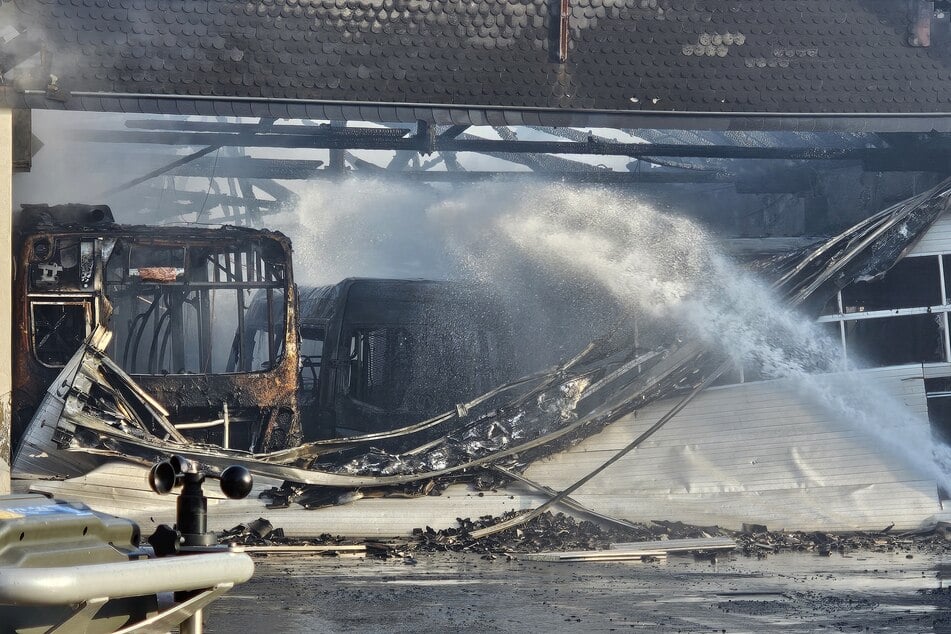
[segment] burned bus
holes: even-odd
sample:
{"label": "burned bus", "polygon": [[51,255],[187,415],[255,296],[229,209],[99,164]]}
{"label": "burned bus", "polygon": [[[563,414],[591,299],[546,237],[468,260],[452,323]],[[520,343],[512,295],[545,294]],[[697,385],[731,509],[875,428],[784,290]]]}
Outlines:
{"label": "burned bus", "polygon": [[16,318],[14,443],[30,420],[47,388],[97,325],[107,325],[113,336],[106,353],[168,412],[168,419],[189,439],[259,453],[294,447],[303,441],[390,430],[434,415],[510,379],[514,371],[506,365],[510,342],[496,308],[485,294],[470,286],[426,280],[347,279],[337,285],[297,289],[293,281],[290,240],[280,233],[232,227],[215,228],[122,226],[115,224],[109,207],[81,205],[24,206],[15,289]]}
{"label": "burned bus", "polygon": [[[311,440],[388,431],[431,417],[513,378],[512,355],[513,344],[510,329],[490,292],[474,285],[442,281],[422,280],[349,278],[335,285],[298,288],[300,355],[299,401],[306,440]],[[244,339],[252,346],[254,357],[265,357],[257,352],[269,324],[266,296],[259,293],[250,307]]]}
{"label": "burned bus", "polygon": [[[218,228],[122,226],[115,224],[109,207],[84,205],[28,205],[23,208],[15,284],[14,395],[14,443],[28,423],[44,393],[86,338],[100,325],[108,325],[114,336],[106,353],[167,411],[171,423],[184,428],[226,418],[231,446],[253,451],[267,451],[295,445],[301,437],[297,390],[299,355],[290,240],[280,233],[231,227]],[[234,334],[243,331],[251,298],[257,294],[271,308],[264,338],[251,343]]]}

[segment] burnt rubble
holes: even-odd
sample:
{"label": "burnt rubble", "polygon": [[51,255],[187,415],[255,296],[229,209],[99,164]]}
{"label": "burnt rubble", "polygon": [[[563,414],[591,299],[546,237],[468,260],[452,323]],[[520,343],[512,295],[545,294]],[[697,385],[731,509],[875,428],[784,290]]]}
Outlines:
{"label": "burnt rubble", "polygon": [[[692,399],[734,365],[701,341],[685,340],[674,325],[658,324],[636,334],[617,328],[554,368],[500,386],[427,421],[375,433],[300,442],[300,409],[295,405],[299,359],[288,355],[278,365],[253,363],[261,372],[235,372],[235,368],[251,369],[251,355],[241,349],[249,324],[239,328],[223,373],[129,375],[138,366],[131,357],[140,346],[157,372],[167,330],[156,331],[146,345],[129,344],[130,369],[111,358],[109,345],[115,333],[101,322],[46,392],[12,462],[17,479],[63,480],[82,476],[101,463],[115,459],[144,465],[176,455],[201,464],[211,476],[233,464],[284,484],[261,495],[270,509],[298,506],[309,509],[345,504],[369,497],[418,497],[439,494],[449,483],[466,482],[478,489],[492,489],[514,480],[545,497],[545,502],[531,511],[498,518],[461,519],[457,528],[440,531],[421,529],[406,548],[484,553],[603,548],[610,543],[666,538],[736,536],[742,551],[753,556],[791,550],[829,553],[851,549],[944,547],[943,530],[929,535],[776,533],[752,526],[740,534],[715,527],[698,527],[668,522],[633,525],[586,508],[568,496],[656,432]],[[883,276],[951,202],[951,179],[868,218],[822,244],[763,262],[760,270],[788,305],[814,312],[844,285]],[[237,231],[228,233],[238,243],[225,254],[196,249],[198,264],[174,254],[180,268],[207,279],[174,289],[177,293],[223,285],[263,291],[258,318],[253,306],[238,312],[253,323],[293,324],[270,334],[283,334],[288,351],[296,348],[298,335],[290,291],[289,242],[277,234],[262,236]],[[666,398],[680,401],[650,427],[603,462],[558,492],[529,479],[524,468],[596,434],[622,417]],[[104,299],[109,288],[108,263],[122,264],[113,297],[138,298],[143,281],[137,269],[105,256],[98,250]],[[267,544],[283,539],[278,531],[260,521],[229,531],[232,541]],[[199,399],[206,407],[221,402],[196,420],[175,418],[176,402]],[[555,503],[591,517],[614,521],[615,529],[548,511]],[[257,273],[238,282],[230,280],[237,260],[255,263]],[[188,430],[221,429],[223,444],[187,435]],[[76,236],[78,247],[92,242],[93,229],[85,229]],[[230,402],[213,395],[220,392],[240,394],[247,402]],[[272,319],[270,305],[285,304],[285,319]],[[221,236],[190,233],[181,237],[216,242]],[[47,283],[39,262],[36,277],[20,285]],[[62,278],[69,288],[83,282],[79,271],[76,280]],[[208,376],[225,377],[210,391]],[[171,292],[165,285],[151,291],[157,296]],[[252,382],[271,380],[268,390]],[[238,429],[252,436],[238,441]]]}
{"label": "burnt rubble", "polygon": [[[378,558],[411,560],[413,553],[447,552],[476,554],[486,559],[501,557],[514,558],[519,554],[552,551],[605,550],[612,544],[696,538],[729,537],[737,543],[736,552],[748,557],[765,558],[772,554],[789,552],[825,556],[856,552],[903,553],[910,559],[917,553],[951,553],[951,526],[941,522],[932,528],[895,534],[887,527],[877,532],[803,532],[771,531],[760,525],[746,525],[744,530],[736,531],[714,526],[698,526],[672,521],[656,520],[649,523],[632,524],[630,528],[602,525],[560,513],[546,512],[520,526],[477,539],[471,533],[510,519],[516,514],[508,513],[498,517],[459,518],[457,527],[439,530],[428,527],[415,529],[411,538],[388,541],[366,540],[367,555]],[[270,521],[260,518],[219,533],[218,543],[240,546],[278,546],[337,545],[352,544],[353,540],[329,534],[304,539],[285,537],[283,529],[273,527]],[[699,558],[714,557],[713,553],[698,550],[693,553]]]}
{"label": "burnt rubble", "polygon": [[297,546],[316,545],[339,545],[347,543],[352,543],[341,537],[325,533],[312,538],[303,539],[286,537],[282,528],[275,528],[270,521],[263,517],[253,521],[240,524],[230,529],[221,532],[218,536],[218,543],[236,546],[282,546],[293,545]]}
{"label": "burnt rubble", "polygon": [[885,530],[878,532],[850,532],[842,533],[769,531],[763,526],[752,526],[756,531],[735,531],[715,526],[696,526],[677,522],[656,520],[648,524],[634,524],[630,530],[620,527],[604,527],[590,521],[580,521],[565,514],[547,512],[522,525],[479,539],[472,538],[471,533],[511,519],[516,513],[509,513],[497,518],[458,519],[458,527],[436,531],[429,527],[414,531],[415,547],[422,552],[466,552],[495,555],[549,551],[592,550],[608,548],[612,543],[708,537],[729,537],[737,541],[737,551],[745,555],[762,558],[774,553],[787,552],[813,553],[826,556],[835,553],[845,554],[852,551],[905,552],[911,555],[917,552],[951,552],[951,528],[940,523],[934,528],[915,532],[895,533]]}

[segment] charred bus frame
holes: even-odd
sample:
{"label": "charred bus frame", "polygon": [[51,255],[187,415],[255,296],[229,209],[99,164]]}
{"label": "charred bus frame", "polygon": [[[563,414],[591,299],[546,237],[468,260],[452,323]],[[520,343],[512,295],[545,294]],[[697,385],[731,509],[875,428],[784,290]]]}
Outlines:
{"label": "charred bus frame", "polygon": [[[14,372],[16,441],[46,390],[81,343],[99,325],[109,324],[117,335],[109,352],[169,413],[170,420],[200,440],[224,444],[224,435],[230,435],[233,446],[264,452],[296,445],[301,437],[297,391],[299,358],[296,296],[293,279],[290,241],[280,233],[229,227],[218,228],[121,226],[112,223],[111,211],[102,206],[25,207],[15,286]],[[241,335],[252,295],[261,291],[267,299],[266,341],[255,344]],[[267,357],[252,359],[254,346]]]}

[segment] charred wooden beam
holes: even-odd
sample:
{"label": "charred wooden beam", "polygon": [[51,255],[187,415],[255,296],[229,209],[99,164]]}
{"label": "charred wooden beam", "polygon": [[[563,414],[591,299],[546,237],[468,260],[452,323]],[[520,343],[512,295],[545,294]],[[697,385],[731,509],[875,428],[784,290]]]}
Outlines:
{"label": "charred wooden beam", "polygon": [[[286,202],[277,200],[268,200],[256,198],[252,200],[244,197],[225,194],[208,194],[204,191],[182,191],[161,193],[158,187],[145,191],[145,198],[153,197],[157,199],[164,196],[165,200],[162,204],[181,205],[183,209],[192,213],[205,202],[206,208],[211,209],[221,206],[241,207],[251,205],[262,211],[275,211],[282,207]],[[155,213],[155,209],[152,205],[150,200],[141,200],[141,209],[147,210],[151,213]],[[133,203],[126,207],[131,210],[137,209]],[[142,199],[142,195],[137,192],[135,198]]]}
{"label": "charred wooden beam", "polygon": [[[295,205],[299,202],[300,196],[286,187],[271,180],[260,180],[253,183],[257,188],[267,195],[275,199],[277,205]],[[265,201],[259,201],[260,204]]]}
{"label": "charred wooden beam", "polygon": [[879,172],[934,172],[942,174],[951,173],[951,149],[931,150],[921,147],[911,147],[906,150],[902,150],[886,154],[871,155],[862,159],[863,169],[866,171]]}
{"label": "charred wooden beam", "polygon": [[453,125],[450,126],[439,134],[439,138],[443,139],[447,139],[456,138],[468,129],[471,126],[465,125]]}
{"label": "charred wooden beam", "polygon": [[[342,172],[346,170],[345,155],[345,150],[341,148],[331,148],[329,151],[329,155],[328,168],[338,172]],[[335,132],[346,129],[346,121],[332,121],[330,124],[331,130]]]}
{"label": "charred wooden beam", "polygon": [[18,172],[29,172],[32,166],[32,157],[42,144],[32,133],[32,111],[28,109],[13,109],[12,114],[12,151],[13,171]]}
{"label": "charred wooden beam", "polygon": [[[495,140],[475,138],[445,138],[422,131],[411,137],[392,138],[385,135],[378,136],[366,135],[351,137],[339,135],[191,133],[187,132],[133,132],[101,131],[78,131],[75,137],[79,141],[202,146],[212,145],[298,149],[304,148],[384,150],[404,150],[420,152],[443,151],[486,153],[501,152],[608,156],[743,159],[805,160],[865,160],[875,157],[886,157],[895,152],[889,148],[844,147],[832,148],[633,143],[605,141],[590,135],[585,141],[549,141]],[[951,151],[940,150],[941,155],[947,159]]]}
{"label": "charred wooden beam", "polygon": [[31,57],[37,54],[42,49],[42,39],[27,32],[23,32],[0,46],[0,72],[5,72],[17,66]]}
{"label": "charred wooden beam", "polygon": [[558,59],[561,64],[567,62],[569,47],[569,32],[570,26],[569,22],[570,14],[569,0],[560,0],[559,16]]}
{"label": "charred wooden beam", "polygon": [[448,171],[465,171],[459,162],[457,156],[455,152],[442,152],[441,155]]}
{"label": "charred wooden beam", "polygon": [[[548,154],[532,154],[505,152],[486,153],[486,155],[529,167],[535,171],[589,171],[608,170],[606,167],[569,159],[560,156]],[[507,127],[495,127],[494,129],[504,141],[517,141],[517,135]],[[479,139],[472,135],[461,135],[465,140]]]}
{"label": "charred wooden beam", "polygon": [[101,196],[107,196],[121,192],[159,176],[167,173],[175,169],[220,149],[221,146],[212,145],[192,153],[156,169],[151,171],[146,174],[109,189],[102,193]]}
{"label": "charred wooden beam", "polygon": [[935,10],[935,4],[933,0],[911,0],[908,3],[909,21],[909,31],[907,40],[909,45],[913,47],[929,47],[931,44],[932,26]]}
{"label": "charred wooden beam", "polygon": [[400,171],[405,169],[416,155],[416,152],[407,150],[401,150],[396,152],[393,157],[387,165],[385,169],[393,171]]}
{"label": "charred wooden beam", "polygon": [[[473,171],[461,172],[412,170],[392,172],[383,169],[373,171],[374,176],[420,181],[440,182],[459,182],[493,180],[516,180],[530,178],[576,182],[609,183],[702,183],[727,181],[731,179],[720,172],[698,171],[663,172],[651,170],[633,173],[604,170],[587,172],[578,171],[516,172],[492,171]],[[290,180],[329,178],[340,178],[339,173],[322,167],[323,161],[235,158],[219,158],[214,175],[223,178],[227,177]],[[208,169],[192,164],[181,167],[177,173],[181,176],[209,176]]]}
{"label": "charred wooden beam", "polygon": [[376,127],[343,127],[329,124],[307,125],[286,124],[282,125],[274,125],[273,119],[256,123],[241,123],[186,121],[174,119],[137,119],[124,122],[127,128],[142,130],[229,134],[259,134],[263,133],[308,135],[338,137],[359,137],[363,136],[376,137],[398,138],[406,136],[412,130],[408,128]]}

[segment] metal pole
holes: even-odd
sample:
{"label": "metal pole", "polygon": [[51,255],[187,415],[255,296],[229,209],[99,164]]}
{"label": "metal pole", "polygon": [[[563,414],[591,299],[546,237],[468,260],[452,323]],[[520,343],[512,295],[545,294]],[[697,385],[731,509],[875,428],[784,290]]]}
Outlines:
{"label": "metal pole", "polygon": [[198,610],[191,616],[180,623],[179,630],[180,634],[202,634],[203,630],[203,610]]}
{"label": "metal pole", "polygon": [[223,439],[223,447],[226,449],[230,448],[230,429],[229,412],[228,405],[225,401],[223,404],[223,422],[224,426]]}
{"label": "metal pole", "polygon": [[10,493],[10,471],[8,454],[11,430],[12,396],[12,376],[13,372],[12,361],[13,330],[11,324],[13,312],[12,300],[13,294],[13,203],[12,196],[14,127],[12,110],[0,108],[0,243],[2,243],[0,262],[0,287],[3,291],[0,295],[0,449],[0,494]]}

